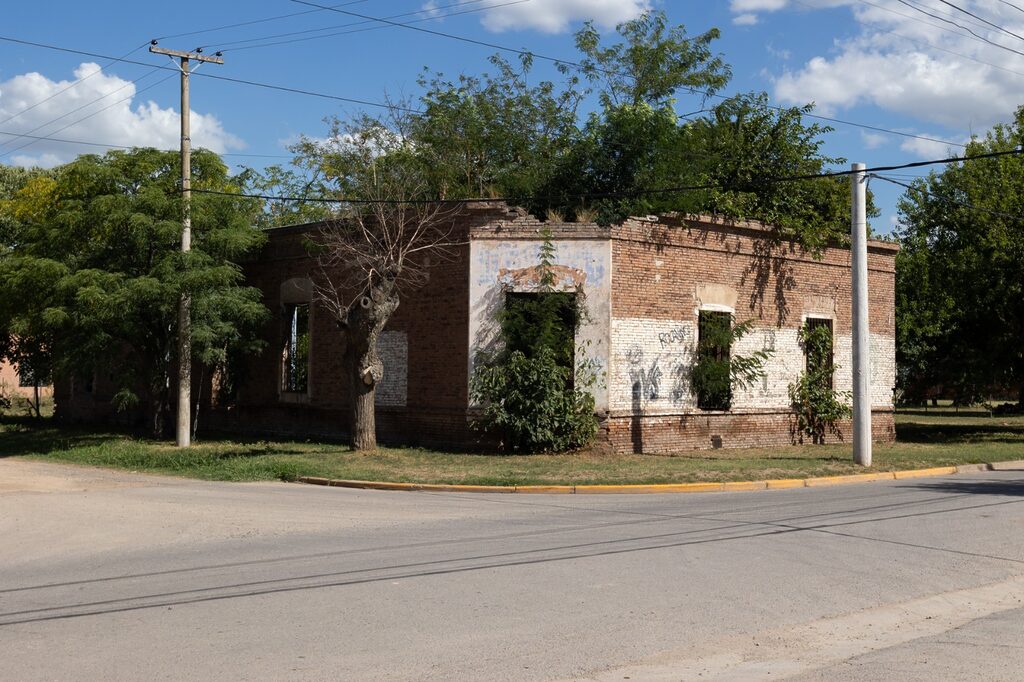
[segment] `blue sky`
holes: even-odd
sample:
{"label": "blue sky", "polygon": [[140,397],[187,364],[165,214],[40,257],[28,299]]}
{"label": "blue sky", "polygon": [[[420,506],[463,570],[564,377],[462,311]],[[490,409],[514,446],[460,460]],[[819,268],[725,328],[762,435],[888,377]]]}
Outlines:
{"label": "blue sky", "polygon": [[[510,4],[508,0],[361,0],[339,8],[378,18],[422,11],[395,21],[462,12],[416,25],[574,60],[572,33],[588,17],[607,29],[649,7],[660,8],[694,35],[716,26],[723,34],[715,46],[735,74],[725,93],[765,90],[780,105],[816,102],[818,114],[957,143],[1013,117],[1024,72],[1024,42],[934,0],[908,0],[934,18],[895,0],[526,0]],[[485,71],[491,49],[391,26],[361,31],[375,24],[342,27],[360,19],[284,0],[253,0],[247,3],[211,1],[191,6],[111,0],[98,4],[55,0],[45,3],[14,3],[5,8],[0,36],[52,44],[163,66],[170,60],[147,53],[145,43],[157,36],[170,49],[223,49],[226,65],[205,65],[199,71],[363,100],[417,94],[416,80],[424,66],[453,75]],[[177,147],[178,78],[171,72],[0,41],[0,131],[106,144]],[[194,142],[228,154],[232,164],[260,165],[288,160],[286,146],[300,135],[322,136],[325,116],[357,113],[359,105],[196,77],[192,89]],[[871,166],[944,157],[957,147],[835,124],[824,152]],[[53,165],[102,148],[0,135],[0,163]],[[958,5],[1010,31],[1024,33],[1023,1],[962,0]],[[883,215],[873,223],[878,231],[888,231],[895,213],[897,187],[877,182],[873,186]],[[301,14],[216,31],[191,32],[296,13]],[[699,100],[682,98],[680,113],[701,108]],[[262,44],[343,32],[339,35],[276,45]],[[549,65],[538,63],[537,78],[554,74]],[[968,36],[966,28],[1003,47]],[[66,91],[76,78],[96,72]]]}

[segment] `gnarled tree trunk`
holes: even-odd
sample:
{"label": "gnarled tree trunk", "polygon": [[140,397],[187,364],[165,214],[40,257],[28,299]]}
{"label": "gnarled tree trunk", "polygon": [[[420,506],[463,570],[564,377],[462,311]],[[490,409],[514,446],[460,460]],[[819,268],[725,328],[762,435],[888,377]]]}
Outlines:
{"label": "gnarled tree trunk", "polygon": [[400,304],[393,283],[385,280],[372,286],[368,295],[362,297],[350,308],[346,326],[345,365],[349,374],[351,391],[350,424],[351,447],[358,451],[374,450],[377,446],[375,420],[375,397],[377,384],[383,379],[384,367],[377,351],[377,341],[388,320]]}

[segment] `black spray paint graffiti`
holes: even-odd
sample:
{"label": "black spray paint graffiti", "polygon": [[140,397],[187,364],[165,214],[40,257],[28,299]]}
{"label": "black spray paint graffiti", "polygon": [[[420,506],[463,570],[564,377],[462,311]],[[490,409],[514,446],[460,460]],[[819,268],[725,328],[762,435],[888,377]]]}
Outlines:
{"label": "black spray paint graffiti", "polygon": [[644,352],[639,346],[632,346],[626,352],[626,357],[631,366],[629,373],[632,386],[632,396],[634,404],[660,399],[662,374],[657,357],[649,367],[644,368]]}
{"label": "black spray paint graffiti", "polygon": [[689,343],[690,330],[682,327],[678,327],[666,332],[660,333],[658,337],[662,348],[674,345],[681,345]]}
{"label": "black spray paint graffiti", "polygon": [[[637,344],[627,349],[624,355],[630,366],[629,375],[632,391],[632,399],[635,408],[652,401],[667,400],[677,406],[685,404],[691,399],[690,388],[691,363],[686,360],[687,353],[674,352],[666,358],[660,354],[650,363],[646,363],[643,349]],[[664,343],[678,343],[680,339],[688,339],[689,330],[681,329],[661,334],[658,339]],[[663,358],[667,363],[667,377],[662,367]],[[664,342],[663,337],[672,340]]]}

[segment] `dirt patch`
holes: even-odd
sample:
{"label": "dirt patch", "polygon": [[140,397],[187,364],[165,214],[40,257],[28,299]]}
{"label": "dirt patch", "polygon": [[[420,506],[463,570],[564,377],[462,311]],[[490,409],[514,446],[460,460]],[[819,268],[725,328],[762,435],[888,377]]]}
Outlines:
{"label": "dirt patch", "polygon": [[1,459],[0,464],[0,495],[18,493],[49,493],[87,491],[172,484],[176,479],[88,467],[36,462],[17,459]]}

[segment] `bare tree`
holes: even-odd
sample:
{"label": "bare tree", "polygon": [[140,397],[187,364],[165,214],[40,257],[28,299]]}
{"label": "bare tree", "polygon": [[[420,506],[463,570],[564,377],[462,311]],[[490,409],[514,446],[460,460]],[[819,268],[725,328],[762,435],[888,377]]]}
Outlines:
{"label": "bare tree", "polygon": [[377,341],[404,294],[427,284],[430,268],[453,257],[461,204],[427,199],[428,185],[421,163],[405,137],[377,119],[363,119],[342,134],[334,133],[322,158],[338,179],[339,188],[348,200],[336,217],[324,222],[313,242],[319,268],[313,280],[316,300],[331,314],[341,332],[344,363],[351,385],[351,444],[356,451],[376,448],[375,393],[385,371],[377,350]]}

